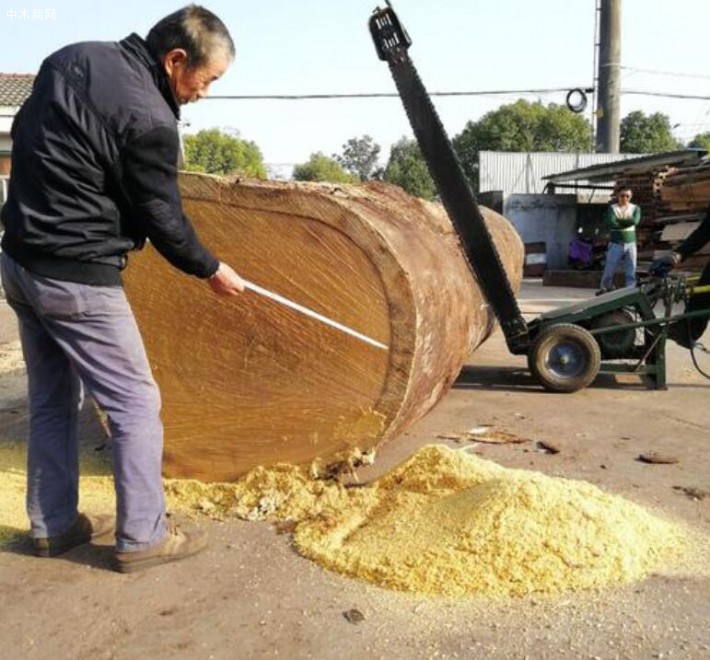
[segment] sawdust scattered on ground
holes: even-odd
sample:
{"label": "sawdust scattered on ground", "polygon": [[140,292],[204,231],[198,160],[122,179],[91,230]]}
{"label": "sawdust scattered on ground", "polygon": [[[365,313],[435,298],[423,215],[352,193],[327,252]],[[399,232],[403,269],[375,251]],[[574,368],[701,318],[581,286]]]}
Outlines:
{"label": "sawdust scattered on ground", "polygon": [[[18,441],[3,441],[0,445],[0,549],[26,533],[28,524],[25,508],[26,472],[26,443]],[[81,464],[82,476],[81,480],[80,507],[87,512],[111,512],[115,506],[115,496],[110,467],[105,453],[91,451],[82,456]]]}
{"label": "sawdust scattered on ground", "polygon": [[[188,480],[166,480],[166,491],[170,508],[224,519],[231,516],[289,524],[298,551],[330,570],[391,589],[430,595],[461,597],[476,595],[501,597],[529,594],[557,594],[571,590],[590,589],[636,581],[658,571],[699,571],[701,552],[707,559],[707,543],[681,525],[666,520],[623,498],[603,492],[589,483],[545,476],[536,472],[508,469],[458,450],[436,445],[422,448],[409,460],[371,485],[350,488],[335,481],[314,478],[307,469],[286,465],[254,469],[237,483],[206,484]],[[0,449],[0,545],[25,527],[23,449],[18,445]],[[89,476],[81,479],[81,505],[87,512],[112,510],[113,488],[106,459],[94,457]]]}
{"label": "sawdust scattered on ground", "polygon": [[19,341],[14,341],[0,345],[0,374],[10,373],[16,371],[23,370],[25,366],[21,346]]}

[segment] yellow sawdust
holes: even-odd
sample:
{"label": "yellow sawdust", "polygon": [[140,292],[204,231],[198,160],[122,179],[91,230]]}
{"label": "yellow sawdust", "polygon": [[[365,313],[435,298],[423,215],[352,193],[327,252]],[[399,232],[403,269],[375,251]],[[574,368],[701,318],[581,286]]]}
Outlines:
{"label": "yellow sawdust", "polygon": [[[4,441],[0,444],[0,549],[27,533],[28,523],[25,508],[26,470],[26,446],[24,442]],[[115,498],[112,477],[106,455],[102,453],[91,451],[82,456],[81,463],[82,473],[88,475],[82,477],[80,485],[80,508],[87,512],[111,512],[115,506]]]}
{"label": "yellow sawdust", "polygon": [[22,370],[25,365],[22,353],[21,346],[19,341],[15,341],[0,345],[0,374],[10,373]]}
{"label": "yellow sawdust", "polygon": [[349,509],[355,501],[361,504],[365,500],[373,498],[373,491],[365,488],[346,488],[336,482],[313,479],[306,470],[296,466],[283,464],[268,468],[260,467],[254,469],[236,483],[207,484],[190,480],[171,480],[166,482],[166,491],[169,502],[180,509],[191,508],[205,511],[215,516],[235,515],[246,520],[262,520],[299,522],[318,515],[322,512]]}
{"label": "yellow sawdust", "polygon": [[[392,589],[423,594],[459,597],[479,595],[500,597],[533,593],[552,594],[636,581],[666,567],[690,566],[690,560],[708,549],[706,543],[680,525],[657,517],[638,505],[585,482],[549,477],[536,472],[508,469],[466,453],[437,445],[422,448],[409,460],[369,486],[352,488],[313,477],[309,470],[289,465],[254,469],[238,482],[210,484],[187,480],[166,480],[166,492],[170,509],[203,513],[220,519],[235,515],[243,519],[293,523],[296,548],[305,556],[338,573]],[[0,449],[0,547],[9,530],[15,533],[24,527],[24,471],[17,467],[20,447]],[[81,480],[82,509],[89,511],[107,511],[113,507],[112,480],[95,472]]]}
{"label": "yellow sawdust", "polygon": [[[551,594],[636,581],[665,566],[682,564],[698,550],[698,541],[681,526],[656,517],[638,505],[583,482],[550,477],[530,471],[506,469],[494,463],[441,446],[424,447],[408,461],[366,488],[351,488],[310,478],[306,471],[293,466],[255,469],[237,484],[204,485],[193,482],[175,482],[168,487],[176,501],[211,502],[211,513],[234,514],[248,520],[295,521],[294,537],[297,548],[305,556],[334,571],[391,589],[444,596]],[[210,497],[213,487],[220,496]]]}
{"label": "yellow sawdust", "polygon": [[484,595],[518,595],[595,588],[642,579],[665,562],[679,560],[689,548],[690,540],[682,528],[654,516],[632,502],[603,492],[589,483],[549,477],[528,471],[506,469],[473,456],[434,446],[425,448],[374,486],[379,494],[377,506],[365,512],[346,510],[302,522],[294,534],[300,552],[332,570],[397,590],[449,596]]}

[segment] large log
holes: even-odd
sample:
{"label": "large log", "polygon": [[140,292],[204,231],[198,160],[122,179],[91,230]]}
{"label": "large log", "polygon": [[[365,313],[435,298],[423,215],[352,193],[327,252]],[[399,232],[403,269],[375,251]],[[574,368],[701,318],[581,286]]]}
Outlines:
{"label": "large log", "polygon": [[[236,298],[217,298],[203,281],[177,273],[150,247],[132,257],[126,273],[126,289],[142,331],[154,373],[162,392],[166,436],[165,471],[168,476],[186,476],[209,480],[230,480],[255,466],[285,461],[298,464],[332,456],[345,449],[374,447],[398,434],[432,408],[451,387],[466,357],[491,333],[495,320],[466,264],[450,221],[441,206],[408,196],[399,189],[388,185],[341,186],[229,180],[188,173],[180,177],[184,206],[203,242],[247,279],[388,345],[384,351],[249,291]],[[520,286],[524,247],[512,226],[502,217],[484,208],[484,215],[514,289]]]}

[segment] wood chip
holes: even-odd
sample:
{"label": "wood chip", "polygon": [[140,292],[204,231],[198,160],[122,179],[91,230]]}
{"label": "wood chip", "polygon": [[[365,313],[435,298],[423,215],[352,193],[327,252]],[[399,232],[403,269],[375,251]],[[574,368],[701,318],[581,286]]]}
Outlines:
{"label": "wood chip", "polygon": [[470,435],[480,435],[487,434],[491,429],[491,425],[480,425],[482,426],[473,427],[466,432]]}
{"label": "wood chip", "polygon": [[344,612],[343,613],[344,618],[350,623],[356,625],[361,623],[365,620],[365,616],[360,610],[356,609],[351,609]]}
{"label": "wood chip", "polygon": [[484,443],[491,444],[517,444],[529,442],[528,438],[521,437],[515,434],[501,430],[497,430],[490,426],[486,425],[472,428],[464,432],[446,432],[437,435],[437,438],[442,439],[452,440],[458,443],[463,441]]}
{"label": "wood chip", "polygon": [[464,434],[452,432],[450,433],[441,433],[436,436],[439,439],[449,440],[460,441],[464,439]]}
{"label": "wood chip", "polygon": [[480,436],[474,436],[469,438],[478,442],[492,444],[519,444],[529,442],[528,438],[521,437],[513,434],[502,431],[494,431],[488,434]]}
{"label": "wood chip", "polygon": [[687,496],[692,499],[697,500],[702,500],[706,497],[710,497],[710,491],[704,489],[693,487],[673,486],[673,490],[678,490],[682,492]]}
{"label": "wood chip", "polygon": [[553,454],[557,454],[561,452],[560,447],[556,444],[552,442],[544,440],[537,441],[537,446],[544,450],[548,453]]}
{"label": "wood chip", "polygon": [[639,461],[651,464],[674,464],[679,462],[678,458],[672,455],[658,452],[648,452],[639,455],[638,459]]}

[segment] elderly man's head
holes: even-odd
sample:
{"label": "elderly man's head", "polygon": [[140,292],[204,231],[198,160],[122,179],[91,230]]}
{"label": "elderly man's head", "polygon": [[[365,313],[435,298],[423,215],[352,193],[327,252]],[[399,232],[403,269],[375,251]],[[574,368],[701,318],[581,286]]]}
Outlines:
{"label": "elderly man's head", "polygon": [[225,25],[216,15],[201,6],[190,5],[160,20],[150,31],[146,39],[148,45],[163,65],[170,81],[176,98],[181,105],[204,98],[208,93],[210,84],[222,76],[234,58],[235,48],[231,37]]}

